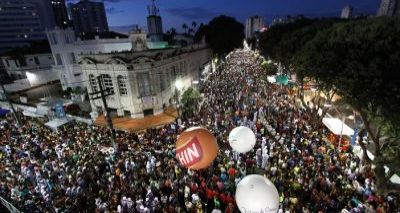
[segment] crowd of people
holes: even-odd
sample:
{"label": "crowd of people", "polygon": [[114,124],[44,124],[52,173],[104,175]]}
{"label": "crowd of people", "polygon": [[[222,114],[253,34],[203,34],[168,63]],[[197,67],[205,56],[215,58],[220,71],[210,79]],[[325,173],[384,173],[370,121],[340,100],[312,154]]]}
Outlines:
{"label": "crowd of people", "polygon": [[[204,97],[194,116],[184,117],[178,122],[159,128],[149,129],[139,133],[117,132],[118,150],[104,149],[112,146],[108,129],[77,123],[65,127],[58,132],[52,132],[36,120],[24,118],[22,127],[18,129],[12,117],[2,119],[0,131],[0,195],[25,212],[137,212],[141,213],[154,212],[201,212],[228,213],[239,212],[234,198],[236,185],[245,175],[257,173],[264,175],[274,183],[280,194],[280,212],[399,212],[399,195],[389,194],[384,197],[377,195],[374,183],[374,175],[370,166],[364,165],[358,157],[351,152],[342,153],[337,151],[336,147],[324,139],[327,130],[322,127],[318,129],[311,129],[308,123],[310,112],[296,104],[296,96],[288,88],[269,84],[260,66],[260,59],[252,50],[240,49],[229,54],[222,65],[214,72],[210,74],[201,89]],[[212,131],[216,138],[220,149],[217,157],[207,169],[196,171],[183,168],[175,157],[175,141],[181,131],[192,126],[202,126]],[[252,152],[242,154],[235,153],[229,146],[228,139],[229,132],[238,125],[249,126],[256,134],[258,140]]]}

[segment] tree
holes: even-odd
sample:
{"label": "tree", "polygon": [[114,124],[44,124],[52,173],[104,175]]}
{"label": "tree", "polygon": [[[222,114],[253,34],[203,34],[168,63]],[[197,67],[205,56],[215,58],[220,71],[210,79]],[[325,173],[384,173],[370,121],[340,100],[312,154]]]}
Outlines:
{"label": "tree", "polygon": [[183,28],[185,33],[186,33],[186,29],[188,29],[188,26],[184,23],[183,25],[182,23],[182,28]]}
{"label": "tree", "polygon": [[274,64],[272,63],[268,63],[268,62],[264,60],[261,64],[261,66],[265,72],[265,75],[276,75],[278,71],[278,67]]}
{"label": "tree", "polygon": [[198,24],[194,21],[193,20],[192,25],[193,29],[196,29],[197,25]]}
{"label": "tree", "polygon": [[[375,165],[374,170],[377,188],[382,195],[392,191],[400,192],[400,185],[396,185],[390,182],[392,175],[399,171],[400,165],[400,113],[400,81],[398,67],[400,67],[400,30],[400,17],[383,17],[381,18],[359,19],[358,20],[330,22],[325,20],[312,23],[294,26],[282,26],[274,30],[282,34],[281,38],[274,36],[265,40],[268,44],[263,44],[265,49],[269,51],[269,55],[276,60],[282,60],[294,66],[296,72],[301,78],[308,77],[313,78],[321,89],[327,91],[335,91],[360,115],[363,121],[363,126],[374,146],[374,150],[371,150],[375,156],[374,160],[368,159],[368,156],[364,154],[368,161]],[[365,153],[367,149],[363,141],[358,141]],[[389,174],[385,173],[384,165],[390,167]]]}
{"label": "tree", "polygon": [[244,32],[244,26],[234,18],[222,15],[215,18],[210,21],[205,29],[205,33],[206,41],[217,55],[222,56],[229,53],[236,48],[242,47],[244,38],[245,37]]}
{"label": "tree", "polygon": [[200,94],[198,90],[192,87],[189,87],[182,95],[181,102],[183,105],[183,112],[185,116],[193,116],[196,112],[198,104],[200,100]]}
{"label": "tree", "polygon": [[275,25],[260,35],[260,50],[270,57],[277,61],[281,63],[284,69],[289,69],[294,59],[293,57],[297,55],[306,42],[310,40],[314,37],[316,33],[323,29],[328,28],[334,24],[340,22],[342,19],[321,19],[323,20],[301,18],[296,21],[291,23]]}
{"label": "tree", "polygon": [[177,35],[175,34],[177,33],[175,28],[171,28],[170,31],[171,35],[173,36]]}
{"label": "tree", "polygon": [[188,35],[192,35],[194,32],[195,31],[191,28],[189,28],[188,31]]}
{"label": "tree", "polygon": [[194,38],[196,42],[200,42],[205,35],[206,37],[206,33],[208,29],[208,25],[203,25],[205,24],[201,23],[194,36],[196,38]]}

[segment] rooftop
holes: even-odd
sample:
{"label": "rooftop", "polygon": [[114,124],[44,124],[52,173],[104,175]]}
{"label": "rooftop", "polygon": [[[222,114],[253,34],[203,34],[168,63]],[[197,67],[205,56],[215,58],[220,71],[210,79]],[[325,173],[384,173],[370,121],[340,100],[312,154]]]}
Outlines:
{"label": "rooftop", "polygon": [[119,33],[111,31],[110,32],[96,33],[95,32],[89,33],[84,34],[86,35],[80,36],[81,40],[94,40],[98,35],[99,39],[113,39],[117,37],[122,38],[128,38],[128,36],[124,34]]}

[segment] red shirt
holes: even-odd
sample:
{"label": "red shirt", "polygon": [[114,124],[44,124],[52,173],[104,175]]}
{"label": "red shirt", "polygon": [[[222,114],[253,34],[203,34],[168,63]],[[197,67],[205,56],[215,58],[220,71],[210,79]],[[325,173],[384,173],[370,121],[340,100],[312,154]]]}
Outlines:
{"label": "red shirt", "polygon": [[225,193],[222,193],[221,192],[220,197],[221,202],[226,203],[224,204],[229,203],[227,201],[227,197]]}
{"label": "red shirt", "polygon": [[232,166],[230,169],[229,167],[228,173],[230,177],[234,177],[235,176],[237,172],[236,169],[235,170]]}
{"label": "red shirt", "polygon": [[216,193],[212,190],[211,189],[207,189],[206,192],[207,199],[212,199]]}

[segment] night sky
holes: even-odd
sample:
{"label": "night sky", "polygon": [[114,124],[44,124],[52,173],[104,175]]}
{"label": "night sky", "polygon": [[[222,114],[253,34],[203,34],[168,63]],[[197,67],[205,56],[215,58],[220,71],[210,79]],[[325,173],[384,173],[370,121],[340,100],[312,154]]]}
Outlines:
{"label": "night sky", "polygon": [[[179,32],[183,23],[191,25],[192,21],[207,23],[211,19],[216,16],[223,14],[235,17],[239,21],[243,23],[247,17],[257,15],[263,16],[268,24],[275,18],[291,15],[303,14],[310,17],[325,17],[340,16],[341,10],[345,5],[352,5],[356,14],[376,14],[380,0],[156,0],[163,20],[164,31],[174,26]],[[109,26],[121,26],[118,31],[124,31],[136,24],[142,27],[146,27],[147,6],[151,0],[104,0],[106,7]],[[75,2],[78,0],[70,0],[66,2]]]}

